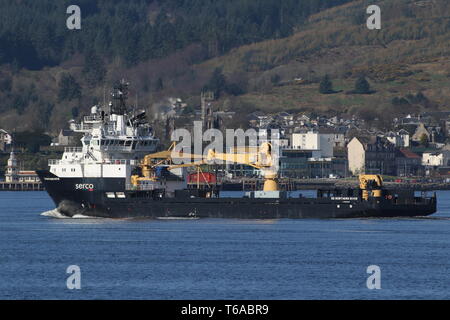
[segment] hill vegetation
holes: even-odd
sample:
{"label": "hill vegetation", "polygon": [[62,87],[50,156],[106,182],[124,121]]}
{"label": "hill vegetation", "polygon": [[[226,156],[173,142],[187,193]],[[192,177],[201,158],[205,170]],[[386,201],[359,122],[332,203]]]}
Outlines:
{"label": "hill vegetation", "polygon": [[[207,88],[217,92],[224,107],[243,114],[253,110],[354,114],[370,121],[378,120],[380,126],[388,127],[392,117],[427,110],[445,109],[450,100],[450,8],[445,0],[424,1],[402,0],[377,2],[382,9],[382,30],[368,30],[366,26],[366,9],[373,1],[357,0],[282,0],[232,0],[224,1],[192,0],[137,1],[78,0],[82,13],[82,30],[74,31],[66,29],[66,9],[71,1],[30,0],[14,1],[0,0],[0,127],[22,131],[43,131],[54,134],[69,120],[87,111],[90,106],[100,101],[115,80],[125,77],[132,83],[132,98],[148,108],[165,97],[172,96],[181,97],[193,107],[198,106],[200,89]],[[334,92],[320,93],[320,82],[328,74]]]}

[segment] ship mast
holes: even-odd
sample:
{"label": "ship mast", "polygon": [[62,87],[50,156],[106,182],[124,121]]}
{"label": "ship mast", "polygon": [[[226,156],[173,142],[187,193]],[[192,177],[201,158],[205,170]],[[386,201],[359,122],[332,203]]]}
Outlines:
{"label": "ship mast", "polygon": [[119,84],[114,87],[112,94],[112,96],[115,101],[111,106],[110,109],[110,113],[112,114],[125,115],[127,111],[126,105],[126,101],[128,98],[128,91],[129,83],[122,79]]}

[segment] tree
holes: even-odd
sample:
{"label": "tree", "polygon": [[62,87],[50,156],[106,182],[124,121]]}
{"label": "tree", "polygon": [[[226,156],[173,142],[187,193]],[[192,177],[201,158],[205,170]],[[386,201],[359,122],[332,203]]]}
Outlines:
{"label": "tree", "polygon": [[106,69],[103,61],[95,52],[91,51],[86,54],[85,59],[85,64],[83,70],[83,74],[86,80],[90,86],[94,86],[99,84],[103,80],[106,75]]}
{"label": "tree", "polygon": [[275,74],[271,76],[271,83],[276,86],[277,85],[280,83],[281,79],[280,75],[276,74]]}
{"label": "tree", "polygon": [[229,94],[236,96],[241,95],[245,93],[245,90],[237,83],[229,83],[231,84],[227,84],[226,88],[226,92]]}
{"label": "tree", "polygon": [[22,132],[15,133],[14,140],[15,146],[20,147],[25,147],[29,152],[33,153],[38,152],[41,146],[46,146],[50,145],[51,141],[51,137],[39,131],[26,131]]}
{"label": "tree", "polygon": [[78,117],[79,115],[79,111],[78,107],[72,107],[71,112],[71,114],[74,119]]}
{"label": "tree", "polygon": [[429,142],[428,139],[427,135],[426,134],[422,134],[420,138],[420,144],[423,146],[427,147]]}
{"label": "tree", "polygon": [[59,100],[61,101],[65,100],[70,101],[81,97],[81,88],[77,81],[76,81],[72,75],[68,74],[63,74],[59,82],[58,97]]}
{"label": "tree", "polygon": [[215,97],[219,97],[221,92],[222,92],[227,89],[225,88],[227,87],[226,80],[225,76],[223,75],[222,68],[216,68],[213,72],[213,73],[210,79],[206,85],[204,86],[203,91],[210,91],[214,92]]}
{"label": "tree", "polygon": [[335,92],[333,89],[333,85],[328,74],[322,78],[319,89],[320,93],[325,94],[331,94]]}
{"label": "tree", "polygon": [[371,92],[370,84],[369,83],[366,79],[364,75],[360,75],[362,76],[359,76],[355,83],[355,88],[354,92],[358,94],[370,94]]}

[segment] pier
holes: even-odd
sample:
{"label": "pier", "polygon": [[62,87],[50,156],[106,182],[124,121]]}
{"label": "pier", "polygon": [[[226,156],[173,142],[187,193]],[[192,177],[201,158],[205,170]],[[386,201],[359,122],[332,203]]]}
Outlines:
{"label": "pier", "polygon": [[43,184],[40,182],[0,182],[0,191],[43,191],[45,190]]}

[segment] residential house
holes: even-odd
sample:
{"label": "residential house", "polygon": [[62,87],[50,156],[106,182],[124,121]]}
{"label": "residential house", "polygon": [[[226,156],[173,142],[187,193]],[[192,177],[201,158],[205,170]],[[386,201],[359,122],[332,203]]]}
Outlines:
{"label": "residential house", "polygon": [[2,129],[0,129],[0,151],[4,152],[5,151],[6,151],[8,145],[11,145],[12,141],[12,138],[10,134],[4,130]]}
{"label": "residential house", "polygon": [[423,153],[422,158],[422,165],[426,166],[427,167],[445,167],[450,166],[450,151],[448,150],[441,150],[443,151],[431,152],[427,152]]}
{"label": "residential house", "polygon": [[410,147],[410,135],[407,130],[401,129],[400,131],[396,132],[389,132],[385,135],[384,135],[386,139],[397,147],[402,148],[406,148]]}
{"label": "residential house", "polygon": [[57,140],[57,145],[60,146],[68,146],[75,145],[77,144],[75,132],[71,130],[68,130],[62,129],[59,134],[56,140]]}
{"label": "residential house", "polygon": [[441,141],[440,137],[441,137],[442,130],[441,127],[437,126],[430,126],[426,127],[424,123],[420,123],[416,129],[416,130],[411,139],[413,141],[418,143],[422,142],[422,137],[424,136],[426,137],[428,142],[436,142]]}
{"label": "residential house", "polygon": [[345,135],[346,131],[347,131],[345,127],[337,127],[333,128],[325,127],[321,127],[316,130],[322,135],[328,135],[328,138],[330,138],[333,146],[333,148],[344,148],[346,145],[346,139]]}
{"label": "residential house", "polygon": [[378,136],[371,136],[369,137],[355,137],[348,143],[347,148],[349,171],[355,175],[363,173],[368,174],[396,175],[396,147],[386,139]]}
{"label": "residential house", "polygon": [[300,114],[302,115],[297,116],[295,120],[296,123],[302,126],[309,125],[311,121],[310,117],[309,117],[304,114]]}
{"label": "residential house", "polygon": [[420,122],[420,117],[416,117],[412,115],[409,115],[407,116],[398,120],[399,124],[404,125],[413,125],[418,126]]}
{"label": "residential house", "polygon": [[259,128],[265,127],[269,125],[273,120],[273,117],[269,115],[267,115],[259,111],[258,111],[251,113],[248,117],[248,119],[252,127]]}
{"label": "residential house", "polygon": [[276,115],[276,120],[286,126],[292,126],[294,123],[294,116],[286,112],[281,112]]}
{"label": "residential house", "polygon": [[418,176],[423,175],[422,157],[419,155],[407,149],[402,148],[397,150],[396,161],[397,172],[397,176]]}
{"label": "residential house", "polygon": [[309,150],[313,150],[320,151],[320,157],[323,158],[333,157],[334,138],[335,140],[334,134],[330,133],[321,133],[318,131],[307,131],[309,132],[297,133],[292,134],[291,143],[292,149]]}

